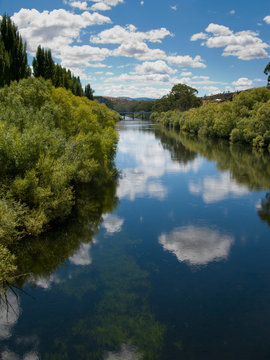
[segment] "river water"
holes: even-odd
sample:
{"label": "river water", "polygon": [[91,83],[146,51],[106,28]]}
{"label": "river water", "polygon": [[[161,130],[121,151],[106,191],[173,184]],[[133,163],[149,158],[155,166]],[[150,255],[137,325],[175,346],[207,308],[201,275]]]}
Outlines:
{"label": "river water", "polygon": [[18,262],[21,272],[27,274],[15,284],[24,291],[11,288],[0,309],[0,358],[4,360],[68,359],[97,360],[105,359],[120,360],[231,359],[270,359],[270,194],[270,159],[268,155],[223,143],[203,142],[178,136],[147,122],[125,120],[118,124],[120,137],[116,162],[120,175],[119,180],[98,191],[87,185],[78,189],[78,199],[74,213],[66,222],[37,239],[26,240],[17,251]]}

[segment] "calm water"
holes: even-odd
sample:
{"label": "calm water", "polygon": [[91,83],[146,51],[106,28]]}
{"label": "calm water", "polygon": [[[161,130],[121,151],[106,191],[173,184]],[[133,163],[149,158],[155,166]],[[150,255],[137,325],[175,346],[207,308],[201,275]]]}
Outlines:
{"label": "calm water", "polygon": [[270,194],[270,160],[267,155],[252,152],[223,143],[199,142],[162,131],[157,126],[137,121],[124,121],[119,124],[120,139],[116,161],[121,173],[118,183],[97,191],[88,186],[79,189],[79,198],[73,216],[59,228],[34,241],[30,240],[22,244],[17,255],[21,273],[27,274],[15,285],[25,292],[16,290],[17,296],[10,290],[8,294],[8,304],[1,303],[0,320],[0,358],[4,360],[69,359],[75,360],[118,359],[128,360],[143,359],[159,360],[192,359],[270,359]]}

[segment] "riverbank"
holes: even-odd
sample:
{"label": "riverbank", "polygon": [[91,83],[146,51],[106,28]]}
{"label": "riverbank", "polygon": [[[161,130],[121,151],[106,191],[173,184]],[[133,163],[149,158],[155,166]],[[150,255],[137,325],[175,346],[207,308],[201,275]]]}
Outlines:
{"label": "riverbank", "polygon": [[9,255],[8,249],[22,238],[29,235],[37,236],[48,228],[49,224],[57,222],[69,215],[74,204],[76,195],[74,189],[76,184],[83,183],[101,184],[113,178],[116,172],[114,164],[114,160],[118,139],[118,135],[115,129],[115,123],[119,118],[118,114],[110,110],[104,105],[89,100],[85,97],[78,97],[63,88],[54,88],[48,80],[28,78],[19,82],[13,82],[10,87],[6,87],[0,90],[0,187],[0,244],[7,249],[1,252],[0,262],[5,268],[6,259],[12,260],[11,270],[15,259]]}
{"label": "riverbank", "polygon": [[262,148],[267,148],[270,152],[270,92],[267,88],[264,87],[242,92],[234,97],[232,101],[218,104],[213,103],[205,104],[198,108],[194,108],[184,112],[176,110],[160,113],[152,113],[151,120],[178,131],[202,137],[221,138],[229,140],[233,143],[238,143],[249,144],[255,147]]}

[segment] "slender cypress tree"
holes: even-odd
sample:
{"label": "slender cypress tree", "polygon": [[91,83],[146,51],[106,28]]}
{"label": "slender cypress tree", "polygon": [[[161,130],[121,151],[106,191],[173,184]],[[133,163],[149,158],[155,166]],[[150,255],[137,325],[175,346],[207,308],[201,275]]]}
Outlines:
{"label": "slender cypress tree", "polygon": [[[270,74],[270,61],[264,70],[264,73],[267,75]],[[270,87],[270,75],[269,75],[267,81],[268,81],[267,86]]]}
{"label": "slender cypress tree", "polygon": [[33,67],[33,73],[35,77],[44,77],[45,79],[45,50],[39,45],[36,52],[36,57],[34,58],[32,63]]}
{"label": "slender cypress tree", "polygon": [[31,73],[30,68],[27,61],[26,44],[22,39],[15,24],[11,21],[10,17],[4,14],[0,22],[0,86],[9,85],[11,81],[15,80],[17,81],[20,79],[28,77]]}
{"label": "slender cypress tree", "polygon": [[93,95],[94,91],[91,87],[90,84],[87,84],[85,87],[85,91],[84,93],[87,98],[91,100],[93,100]]}

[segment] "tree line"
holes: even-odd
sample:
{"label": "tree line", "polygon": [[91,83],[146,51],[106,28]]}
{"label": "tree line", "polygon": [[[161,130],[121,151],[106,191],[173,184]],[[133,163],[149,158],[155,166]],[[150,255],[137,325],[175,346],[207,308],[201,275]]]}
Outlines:
{"label": "tree line", "polygon": [[[0,88],[6,85],[10,86],[11,81],[17,81],[31,76],[31,69],[28,63],[26,49],[26,43],[22,39],[15,24],[11,21],[10,17],[4,14],[0,23]],[[75,96],[85,96],[89,99],[93,100],[93,94],[94,92],[88,83],[83,90],[81,83],[80,78],[73,75],[70,70],[65,68],[60,65],[55,63],[52,57],[51,50],[43,48],[39,45],[32,63],[33,67],[33,76],[51,80],[54,87],[63,87],[72,92]]]}
{"label": "tree line", "polygon": [[265,87],[261,87],[242,92],[234,97],[232,101],[220,103],[208,103],[198,108],[192,108],[187,111],[183,112],[176,110],[160,113],[156,112],[151,114],[151,119],[166,126],[182,132],[187,133],[201,137],[222,138],[230,140],[233,143],[246,143],[258,148],[268,147],[270,152],[270,91]]}

